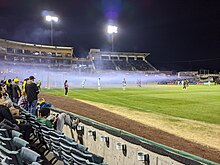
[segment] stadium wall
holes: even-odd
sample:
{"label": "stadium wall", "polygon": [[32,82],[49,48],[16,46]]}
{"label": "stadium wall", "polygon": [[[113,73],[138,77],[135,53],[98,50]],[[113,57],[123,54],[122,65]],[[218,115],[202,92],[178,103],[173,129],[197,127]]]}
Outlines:
{"label": "stadium wall", "polygon": [[[90,151],[104,157],[104,161],[110,165],[150,165],[169,165],[173,164],[178,165],[184,164],[193,165],[201,165],[205,164],[212,165],[216,165],[218,164],[213,162],[191,154],[168,147],[164,145],[145,139],[122,130],[114,128],[109,126],[87,118],[77,115],[73,113],[65,112],[74,117],[79,117],[81,121],[80,126],[74,131],[68,127],[66,127],[65,132],[66,135],[72,137],[78,142],[88,147]],[[59,113],[64,111],[59,109],[53,110]]]}

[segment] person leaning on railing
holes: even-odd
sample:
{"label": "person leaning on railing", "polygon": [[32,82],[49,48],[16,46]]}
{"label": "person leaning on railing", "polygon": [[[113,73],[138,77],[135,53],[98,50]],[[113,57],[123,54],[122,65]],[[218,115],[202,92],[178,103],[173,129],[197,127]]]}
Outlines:
{"label": "person leaning on railing", "polygon": [[35,119],[39,122],[45,125],[49,128],[53,128],[58,131],[61,132],[63,131],[64,124],[66,124],[72,127],[76,127],[78,125],[79,121],[78,117],[76,120],[72,120],[68,114],[64,113],[63,113],[56,115],[50,114],[50,108],[46,107],[44,107],[40,109],[39,114],[39,118]]}

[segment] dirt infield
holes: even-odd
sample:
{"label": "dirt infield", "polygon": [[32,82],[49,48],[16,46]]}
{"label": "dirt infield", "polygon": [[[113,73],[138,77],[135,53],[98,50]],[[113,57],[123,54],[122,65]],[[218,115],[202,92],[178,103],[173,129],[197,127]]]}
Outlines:
{"label": "dirt infield", "polygon": [[64,110],[72,112],[82,116],[87,117],[105,124],[124,130],[134,134],[156,142],[175,148],[179,150],[182,150],[187,152],[201,157],[215,162],[220,163],[220,151],[200,144],[194,143],[190,141],[184,139],[160,130],[129,119],[124,117],[104,110],[95,106],[90,105],[67,97],[63,97],[55,96],[47,94],[41,94],[41,97],[45,97],[47,101],[51,103],[55,106]]}

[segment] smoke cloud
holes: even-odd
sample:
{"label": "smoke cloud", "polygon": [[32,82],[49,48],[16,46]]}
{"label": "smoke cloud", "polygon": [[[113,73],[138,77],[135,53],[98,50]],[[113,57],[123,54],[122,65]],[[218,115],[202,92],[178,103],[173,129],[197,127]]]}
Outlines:
{"label": "smoke cloud", "polygon": [[141,81],[142,85],[145,85],[151,83],[158,83],[166,81],[173,81],[178,79],[178,76],[156,75],[157,74],[152,75],[144,74],[144,72],[140,72],[112,71],[105,72],[87,73],[69,70],[64,70],[48,68],[43,69],[38,67],[29,67],[19,66],[19,64],[14,63],[14,65],[7,65],[1,62],[0,73],[0,79],[6,79],[18,77],[20,81],[32,75],[36,78],[36,81],[40,79],[42,83],[42,87],[47,88],[63,88],[63,84],[65,80],[68,80],[70,88],[81,88],[83,81],[86,79],[85,88],[93,88],[97,87],[97,82],[99,77],[101,80],[101,84],[103,88],[112,86],[117,87],[121,87],[123,79],[125,78],[128,86],[132,86],[137,84],[137,81]]}

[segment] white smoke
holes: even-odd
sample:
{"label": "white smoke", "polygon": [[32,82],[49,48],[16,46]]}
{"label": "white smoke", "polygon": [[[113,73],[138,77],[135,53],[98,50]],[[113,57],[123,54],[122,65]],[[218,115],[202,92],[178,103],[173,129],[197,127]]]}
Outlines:
{"label": "white smoke", "polygon": [[75,71],[65,70],[67,71],[56,69],[51,69],[46,68],[44,69],[37,67],[36,68],[30,67],[19,66],[19,64],[10,65],[10,66],[5,64],[1,64],[0,71],[0,79],[6,79],[18,77],[21,81],[26,78],[32,75],[36,78],[36,81],[39,80],[42,82],[42,87],[49,88],[63,88],[63,84],[65,80],[69,80],[68,81],[70,88],[79,88],[82,86],[82,82],[86,79],[85,87],[92,88],[97,86],[98,77],[100,78],[102,87],[106,87],[110,86],[121,87],[124,77],[128,85],[135,85],[140,79],[143,86],[150,83],[160,83],[166,81],[174,81],[179,78],[176,76],[172,76],[153,74],[148,75],[143,72],[123,71],[112,71],[96,73],[86,73]]}

